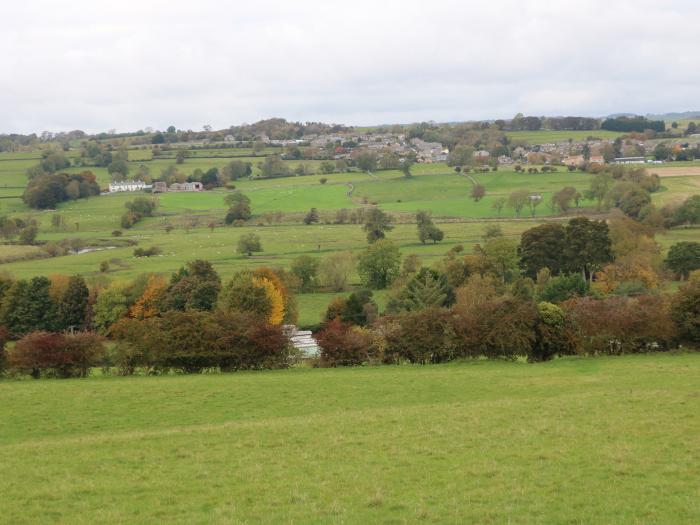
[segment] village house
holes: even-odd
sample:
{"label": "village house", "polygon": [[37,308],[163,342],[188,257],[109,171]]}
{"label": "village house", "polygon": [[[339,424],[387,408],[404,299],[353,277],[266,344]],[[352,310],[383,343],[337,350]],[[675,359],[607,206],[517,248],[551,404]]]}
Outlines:
{"label": "village house", "polygon": [[411,142],[415,149],[418,162],[428,163],[441,162],[445,162],[449,152],[440,142],[426,142],[415,137]]}
{"label": "village house", "polygon": [[203,191],[203,186],[201,182],[186,182],[184,183],[174,183],[169,186],[168,191],[171,192],[194,192]]}
{"label": "village house", "polygon": [[151,188],[151,186],[142,181],[122,181],[118,182],[111,182],[109,185],[109,193],[120,192],[128,192],[143,191]]}

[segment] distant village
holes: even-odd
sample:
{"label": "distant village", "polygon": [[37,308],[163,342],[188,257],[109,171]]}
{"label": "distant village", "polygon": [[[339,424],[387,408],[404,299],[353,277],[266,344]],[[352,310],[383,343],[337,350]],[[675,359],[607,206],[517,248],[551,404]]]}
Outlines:
{"label": "distant village", "polygon": [[[515,119],[500,127],[497,123],[477,123],[464,127],[426,123],[410,126],[393,126],[362,131],[352,128],[311,123],[290,123],[281,119],[271,119],[235,130],[206,133],[176,130],[172,127],[166,132],[131,137],[130,147],[141,149],[153,148],[154,158],[172,158],[173,152],[184,158],[196,150],[229,150],[237,148],[252,150],[251,156],[261,159],[272,156],[284,161],[335,161],[338,171],[359,168],[358,157],[368,152],[375,158],[377,169],[399,169],[405,162],[430,164],[445,163],[452,167],[496,168],[500,166],[564,166],[570,170],[583,169],[592,164],[658,164],[671,161],[700,159],[700,136],[695,125],[674,134],[659,121],[643,121],[660,128],[629,132],[617,131],[622,136],[614,138],[597,123],[595,128],[575,128],[579,137],[587,133],[586,138],[536,144],[529,144],[529,131],[545,133],[558,130],[512,128]],[[148,191],[155,193],[178,192],[200,192],[210,187],[189,177],[187,182],[154,182],[150,184],[141,180],[114,181],[109,186],[109,193]],[[312,173],[288,170],[284,176]],[[537,117],[521,117],[520,122],[526,124]],[[514,130],[526,133],[506,135]],[[270,136],[264,131],[271,128]],[[217,154],[221,159],[228,155]]]}

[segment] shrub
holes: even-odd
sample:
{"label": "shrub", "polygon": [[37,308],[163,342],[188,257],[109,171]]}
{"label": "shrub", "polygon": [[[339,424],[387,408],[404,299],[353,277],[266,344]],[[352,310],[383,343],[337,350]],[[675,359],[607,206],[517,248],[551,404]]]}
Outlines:
{"label": "shrub", "polygon": [[528,354],[528,362],[550,361],[555,355],[566,355],[575,354],[578,348],[578,340],[575,333],[573,324],[560,307],[549,302],[540,302],[537,307],[538,317],[535,327],[535,340]]}
{"label": "shrub", "polygon": [[377,358],[377,348],[369,331],[342,321],[338,317],[326,323],[321,331],[317,334],[316,338],[321,349],[321,364],[329,367],[361,365],[368,362],[373,358]]}
{"label": "shrub", "polygon": [[465,356],[485,356],[491,358],[502,358],[513,359],[517,357],[529,355],[536,336],[534,329],[538,314],[533,303],[500,297],[492,297],[469,303],[458,302],[456,308],[455,331],[459,339],[459,354]]}
{"label": "shrub", "polygon": [[74,377],[86,377],[92,368],[101,364],[104,354],[103,339],[96,334],[89,332],[80,332],[73,334],[66,334],[50,332],[31,332],[18,341],[8,356],[8,367],[17,373],[26,373],[37,379],[43,375],[63,378]]}
{"label": "shrub", "polygon": [[636,298],[622,297],[608,297],[604,299],[596,299],[588,297],[569,300],[562,304],[563,309],[574,323],[580,342],[580,351],[589,354],[620,354],[668,349],[676,336],[676,329],[670,315],[669,303],[665,298],[656,296],[641,296]]}
{"label": "shrub", "polygon": [[149,248],[136,248],[133,253],[134,257],[148,257],[160,255],[162,252],[160,248],[156,246],[153,246]]}
{"label": "shrub", "polygon": [[141,342],[147,355],[154,359],[152,364],[161,369],[173,369],[186,373],[199,373],[206,368],[214,367],[218,365],[217,345],[221,332],[219,327],[210,313],[201,311],[171,311],[165,313],[161,318],[157,317],[144,321],[149,326]]}
{"label": "shrub", "polygon": [[117,367],[121,375],[132,375],[139,368],[143,368],[148,373],[157,360],[150,353],[150,349],[145,343],[146,334],[152,325],[141,320],[126,318],[122,318],[110,326],[109,334],[115,343],[110,354],[110,362]]}
{"label": "shrub", "polygon": [[0,324],[0,374],[4,373],[5,365],[5,347],[7,343],[10,339],[10,333],[8,329]]}
{"label": "shrub", "polygon": [[588,289],[588,284],[580,274],[576,274],[564,275],[552,278],[549,281],[540,292],[537,297],[541,300],[552,303],[558,303],[574,297],[587,295]]}
{"label": "shrub", "polygon": [[700,343],[700,272],[695,271],[692,275],[688,283],[681,287],[672,298],[671,311],[671,315],[679,334],[681,340],[697,344]]}
{"label": "shrub", "polygon": [[237,313],[220,313],[216,317],[217,323],[221,330],[219,342],[219,365],[222,371],[230,371],[246,369],[264,369],[283,368],[289,365],[292,346],[281,325],[271,325],[258,317]]}
{"label": "shrub", "polygon": [[395,363],[405,360],[410,362],[423,364],[444,362],[454,359],[458,354],[458,346],[453,325],[452,313],[448,310],[439,308],[430,308],[415,312],[410,312],[394,318],[392,329],[386,331],[385,361]]}

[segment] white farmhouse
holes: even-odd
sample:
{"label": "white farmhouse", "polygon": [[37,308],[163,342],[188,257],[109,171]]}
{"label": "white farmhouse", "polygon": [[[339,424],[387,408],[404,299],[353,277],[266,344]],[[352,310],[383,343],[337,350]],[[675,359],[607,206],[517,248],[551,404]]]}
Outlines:
{"label": "white farmhouse", "polygon": [[111,182],[109,185],[109,193],[118,192],[127,192],[142,191],[151,188],[151,186],[146,184],[142,181],[133,181],[129,181]]}

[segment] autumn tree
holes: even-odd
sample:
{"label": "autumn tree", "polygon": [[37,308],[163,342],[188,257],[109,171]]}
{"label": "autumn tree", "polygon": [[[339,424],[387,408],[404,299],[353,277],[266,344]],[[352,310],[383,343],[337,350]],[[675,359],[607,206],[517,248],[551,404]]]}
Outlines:
{"label": "autumn tree", "polygon": [[682,340],[694,343],[700,343],[700,272],[696,271],[690,277],[689,281],[678,290],[672,299],[671,310],[671,316],[678,330],[679,335]]}
{"label": "autumn tree", "polygon": [[156,275],[150,275],[148,281],[148,283],[143,293],[135,303],[131,307],[128,314],[135,319],[147,319],[156,316],[161,310],[163,305],[163,301],[168,286],[166,281],[162,276]]}

